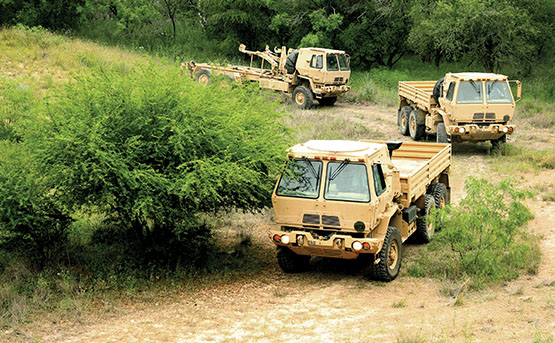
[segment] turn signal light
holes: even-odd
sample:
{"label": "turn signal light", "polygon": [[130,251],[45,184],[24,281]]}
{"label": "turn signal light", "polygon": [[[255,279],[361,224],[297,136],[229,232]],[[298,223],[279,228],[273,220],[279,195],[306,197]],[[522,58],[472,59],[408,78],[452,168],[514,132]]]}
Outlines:
{"label": "turn signal light", "polygon": [[274,241],[279,243],[280,241],[281,243],[281,237],[277,234],[276,233],[273,237],[273,239]]}
{"label": "turn signal light", "polygon": [[370,248],[370,243],[366,242],[364,242],[363,245],[363,249],[365,250],[369,250]]}

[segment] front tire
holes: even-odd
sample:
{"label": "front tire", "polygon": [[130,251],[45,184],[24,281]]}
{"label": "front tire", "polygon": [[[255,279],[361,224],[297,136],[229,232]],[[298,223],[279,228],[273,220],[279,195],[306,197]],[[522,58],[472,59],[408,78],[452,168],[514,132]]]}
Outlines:
{"label": "front tire", "polygon": [[491,140],[492,148],[492,150],[499,149],[499,147],[503,144],[505,144],[507,140],[507,136],[505,135],[504,135],[498,139],[494,140]]}
{"label": "front tire", "polygon": [[322,106],[333,106],[335,103],[337,99],[337,97],[328,97],[324,98],[318,99],[319,104]]}
{"label": "front tire", "polygon": [[394,280],[398,275],[400,270],[402,259],[402,237],[398,229],[393,226],[389,226],[384,240],[384,244],[380,252],[376,255],[376,259],[379,259],[378,264],[372,263],[370,270],[369,277],[376,280],[388,282]]}
{"label": "front tire", "polygon": [[312,106],[314,98],[313,94],[311,90],[304,86],[297,86],[293,92],[292,96],[292,100],[296,107],[302,109],[310,109]]}
{"label": "front tire", "polygon": [[446,131],[445,124],[443,123],[439,123],[437,126],[437,134],[436,139],[437,143],[449,143],[449,137]]}
{"label": "front tire", "polygon": [[310,256],[303,255],[299,255],[295,253],[288,248],[284,247],[278,247],[277,256],[278,263],[282,270],[286,273],[296,273],[305,271],[308,269],[310,258]]}

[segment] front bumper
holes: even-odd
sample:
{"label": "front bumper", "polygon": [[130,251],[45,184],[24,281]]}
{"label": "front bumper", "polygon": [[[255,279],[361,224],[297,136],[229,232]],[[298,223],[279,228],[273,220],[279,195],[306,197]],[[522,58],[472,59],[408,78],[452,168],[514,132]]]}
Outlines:
{"label": "front bumper", "polygon": [[485,125],[469,124],[453,125],[446,127],[446,131],[451,137],[451,141],[481,141],[498,139],[505,135],[509,135],[515,132],[516,126],[514,125],[507,125],[500,123],[499,123]]}
{"label": "front bumper", "polygon": [[[351,259],[355,259],[362,253],[376,253],[381,250],[383,243],[383,239],[373,238],[354,238],[349,235],[334,233],[325,240],[320,237],[316,238],[310,232],[302,231],[293,231],[287,232],[279,230],[271,230],[268,237],[278,246],[283,246],[287,247],[299,255],[303,255]],[[360,249],[355,249],[359,246],[355,242],[360,243]]]}
{"label": "front bumper", "polygon": [[315,93],[324,96],[336,96],[340,95],[349,91],[351,87],[349,86],[343,85],[339,85],[341,86],[323,86],[315,90]]}

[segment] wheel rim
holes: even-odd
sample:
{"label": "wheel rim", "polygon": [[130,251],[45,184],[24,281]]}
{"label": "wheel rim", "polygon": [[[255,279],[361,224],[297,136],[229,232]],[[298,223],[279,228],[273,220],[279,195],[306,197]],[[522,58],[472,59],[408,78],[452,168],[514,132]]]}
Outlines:
{"label": "wheel rim", "polygon": [[415,132],[416,127],[416,123],[414,117],[411,117],[410,120],[410,128],[411,132]]}
{"label": "wheel rim", "polygon": [[387,256],[388,261],[388,265],[389,269],[394,269],[396,266],[398,260],[399,254],[399,247],[397,241],[394,240],[391,244],[388,251],[388,258]]}
{"label": "wheel rim", "polygon": [[199,76],[198,81],[202,86],[207,86],[209,81],[209,79],[208,75],[204,74],[203,74]]}
{"label": "wheel rim", "polygon": [[444,196],[441,196],[439,207],[440,209],[444,208],[446,204],[446,200]]}
{"label": "wheel rim", "polygon": [[405,128],[406,126],[406,116],[407,115],[403,114],[401,116],[401,128]]}
{"label": "wheel rim", "polygon": [[306,100],[304,93],[300,92],[299,92],[295,95],[295,99],[296,103],[300,105],[304,105],[304,104]]}

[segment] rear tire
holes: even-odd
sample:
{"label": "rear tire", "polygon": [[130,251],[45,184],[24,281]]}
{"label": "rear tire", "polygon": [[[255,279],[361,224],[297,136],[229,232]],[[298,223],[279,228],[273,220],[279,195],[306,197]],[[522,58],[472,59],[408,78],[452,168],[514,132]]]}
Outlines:
{"label": "rear tire", "polygon": [[372,263],[369,269],[368,277],[376,280],[388,282],[394,280],[398,275],[401,267],[402,257],[402,237],[398,229],[393,226],[389,226],[385,237],[383,246],[376,256],[379,261],[377,264]]}
{"label": "rear tire", "polygon": [[208,86],[210,83],[211,75],[210,71],[205,69],[202,69],[196,74],[195,79],[200,85],[204,86]]}
{"label": "rear tire", "polygon": [[446,131],[444,123],[439,123],[437,126],[437,134],[436,139],[437,143],[449,143],[449,137]]}
{"label": "rear tire", "polygon": [[424,137],[425,129],[424,125],[418,124],[418,110],[414,110],[410,113],[409,120],[409,132],[410,136],[413,140],[417,141]]}
{"label": "rear tire", "polygon": [[311,90],[304,86],[297,86],[293,92],[292,96],[292,100],[296,107],[302,109],[309,109],[312,107],[314,98],[313,94]]}
{"label": "rear tire", "polygon": [[330,106],[334,105],[337,99],[337,97],[328,97],[324,98],[318,99],[319,104],[322,106]]}
{"label": "rear tire", "polygon": [[278,263],[282,270],[286,273],[296,273],[305,271],[308,269],[310,258],[310,256],[303,255],[299,255],[295,253],[288,248],[284,247],[278,247],[277,256]]}
{"label": "rear tire", "polygon": [[443,183],[440,182],[432,184],[429,188],[428,193],[432,195],[435,201],[435,204],[438,209],[442,209],[443,208],[447,205],[449,204],[448,193],[446,185]]}
{"label": "rear tire", "polygon": [[436,230],[436,226],[435,219],[430,216],[433,208],[436,208],[435,198],[430,194],[425,194],[425,204],[424,209],[421,210],[420,216],[417,220],[417,227],[415,233],[414,233],[419,241],[425,243],[430,242]]}
{"label": "rear tire", "polygon": [[399,111],[398,116],[398,122],[399,130],[402,135],[407,136],[409,133],[409,118],[410,114],[413,110],[414,109],[410,106],[405,106]]}

